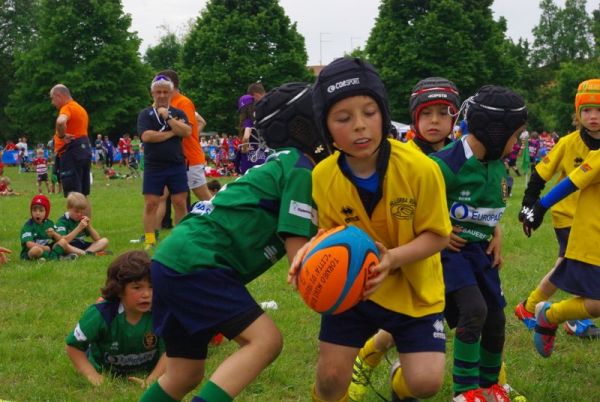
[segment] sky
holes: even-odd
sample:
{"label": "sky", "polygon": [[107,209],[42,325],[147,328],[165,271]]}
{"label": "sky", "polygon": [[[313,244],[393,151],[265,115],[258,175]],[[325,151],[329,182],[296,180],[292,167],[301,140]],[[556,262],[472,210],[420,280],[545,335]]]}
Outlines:
{"label": "sky", "polygon": [[[280,0],[280,4],[292,22],[296,22],[299,33],[304,36],[309,65],[326,64],[358,47],[364,47],[378,14],[379,0]],[[122,0],[125,12],[132,15],[132,31],[136,31],[142,40],[141,52],[144,53],[147,47],[157,44],[160,38],[167,30],[180,34],[186,31],[189,22],[197,17],[206,4],[207,0],[169,0],[166,8],[164,0]],[[539,0],[495,0],[492,8],[495,20],[502,16],[507,19],[507,35],[515,41],[523,37],[531,42],[533,38],[531,29],[538,24],[540,15]],[[592,11],[595,0],[587,1],[588,12]],[[563,8],[565,0],[555,0],[556,4]]]}

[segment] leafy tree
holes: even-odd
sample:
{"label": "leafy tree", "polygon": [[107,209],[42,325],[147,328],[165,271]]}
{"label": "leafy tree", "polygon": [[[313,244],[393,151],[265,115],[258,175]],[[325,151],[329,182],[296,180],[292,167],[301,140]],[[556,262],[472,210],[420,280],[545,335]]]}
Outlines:
{"label": "leafy tree", "polygon": [[182,88],[196,103],[202,115],[206,118],[209,130],[233,132],[238,125],[236,108],[238,98],[244,94],[249,83],[261,81],[267,90],[288,81],[310,81],[314,79],[306,67],[307,57],[303,38],[297,31],[295,22],[292,24],[277,0],[211,0],[196,21],[184,42],[182,58],[182,63],[178,70],[181,76]]}
{"label": "leafy tree", "polygon": [[598,9],[593,11],[592,16],[593,23],[592,24],[592,29],[591,29],[594,40],[595,56],[600,56],[600,5]]}
{"label": "leafy tree", "polygon": [[378,18],[367,42],[366,51],[370,61],[377,67],[387,87],[392,115],[397,119],[409,121],[407,106],[410,91],[416,82],[429,76],[442,76],[453,80],[459,88],[464,98],[472,93],[481,85],[491,83],[513,86],[523,74],[522,69],[526,64],[522,44],[515,45],[505,37],[506,23],[504,19],[494,21],[491,9],[492,0],[383,0],[380,6]]}
{"label": "leafy tree", "polygon": [[52,134],[56,113],[48,97],[49,90],[55,83],[63,83],[70,88],[75,99],[86,108],[90,116],[90,136],[95,132],[111,134],[135,130],[137,112],[149,101],[148,85],[152,74],[143,67],[138,55],[140,40],[128,30],[131,24],[130,16],[124,14],[120,0],[41,0],[39,12],[39,35],[31,50],[17,56],[16,84],[6,109],[10,118],[9,123],[14,130],[28,133],[33,140],[47,140]]}
{"label": "leafy tree", "polygon": [[38,5],[38,0],[0,0],[0,37],[2,37],[2,41],[0,41],[0,71],[2,71],[0,78],[0,138],[7,139],[12,137],[8,130],[7,119],[4,109],[8,101],[8,97],[14,85],[15,58],[17,54],[27,51],[35,40],[37,40],[36,17],[36,12]]}
{"label": "leafy tree", "polygon": [[539,24],[533,28],[534,38],[532,59],[535,65],[550,65],[556,68],[560,62],[578,59],[586,59],[593,55],[592,18],[586,13],[586,0],[566,0],[564,10],[557,6],[553,0],[542,0],[539,7],[542,11]]}
{"label": "leafy tree", "polygon": [[161,37],[158,44],[154,46],[148,47],[145,53],[144,60],[147,64],[149,64],[154,71],[158,71],[166,69],[175,69],[177,64],[179,64],[183,45],[182,42],[174,32],[168,32]]}

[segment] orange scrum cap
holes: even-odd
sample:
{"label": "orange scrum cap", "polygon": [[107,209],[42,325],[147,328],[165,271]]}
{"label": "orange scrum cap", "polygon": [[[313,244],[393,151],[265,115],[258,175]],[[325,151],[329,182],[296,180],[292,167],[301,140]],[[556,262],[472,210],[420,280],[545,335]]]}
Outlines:
{"label": "orange scrum cap", "polygon": [[575,97],[575,108],[576,118],[579,120],[582,108],[587,107],[600,107],[600,79],[591,79],[582,82],[579,84],[576,96]]}

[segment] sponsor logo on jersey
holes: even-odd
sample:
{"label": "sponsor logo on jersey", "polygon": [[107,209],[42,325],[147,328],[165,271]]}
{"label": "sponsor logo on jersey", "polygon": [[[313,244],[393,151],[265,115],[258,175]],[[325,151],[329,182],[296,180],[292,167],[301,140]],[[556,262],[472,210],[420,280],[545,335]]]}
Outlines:
{"label": "sponsor logo on jersey", "polygon": [[76,340],[80,342],[84,342],[87,341],[87,337],[81,329],[79,323],[78,323],[74,330],[74,336]]}
{"label": "sponsor logo on jersey", "polygon": [[468,190],[464,190],[460,192],[459,199],[461,201],[470,201],[471,199],[471,192]]}
{"label": "sponsor logo on jersey", "polygon": [[209,201],[200,201],[195,204],[190,212],[191,213],[199,215],[206,215],[211,213],[214,209],[214,208],[213,204]]}
{"label": "sponsor logo on jersey", "polygon": [[31,237],[32,236],[32,232],[24,232],[22,236],[22,239],[27,237]]}
{"label": "sponsor logo on jersey", "polygon": [[288,211],[290,215],[298,216],[298,217],[310,220],[315,224],[317,224],[317,213],[315,209],[311,205],[297,201],[291,200],[290,204],[289,211]]}
{"label": "sponsor logo on jersey", "polygon": [[592,170],[592,167],[587,163],[583,163],[579,168],[585,173],[586,173]]}
{"label": "sponsor logo on jersey", "polygon": [[360,80],[359,76],[354,78],[347,79],[340,81],[336,82],[336,83],[329,86],[328,85],[327,92],[330,93],[330,94],[342,88],[349,86],[357,85],[360,84]]}
{"label": "sponsor logo on jersey", "polygon": [[498,208],[476,208],[464,203],[460,203],[454,202],[450,209],[450,216],[455,220],[462,222],[468,222],[491,227],[495,227],[498,223],[503,214],[505,209],[504,207]]}
{"label": "sponsor logo on jersey", "polygon": [[143,339],[143,343],[144,347],[148,350],[153,349],[155,348],[158,342],[158,339],[156,335],[152,332],[147,332],[146,334],[145,332]]}
{"label": "sponsor logo on jersey", "polygon": [[405,197],[401,197],[390,201],[390,207],[391,213],[396,219],[403,220],[409,220],[413,219],[415,213],[416,203],[414,199]]}
{"label": "sponsor logo on jersey", "polygon": [[105,362],[111,365],[124,368],[128,366],[139,366],[152,361],[155,357],[159,350],[155,349],[150,351],[136,354],[131,354],[109,355],[107,352],[104,357]]}

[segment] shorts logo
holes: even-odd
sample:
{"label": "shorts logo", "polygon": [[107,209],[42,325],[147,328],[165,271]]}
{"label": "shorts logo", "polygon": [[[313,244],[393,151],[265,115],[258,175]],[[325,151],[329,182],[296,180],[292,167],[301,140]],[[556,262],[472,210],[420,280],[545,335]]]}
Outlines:
{"label": "shorts logo", "polygon": [[587,163],[585,163],[581,165],[580,168],[584,173],[586,173],[592,170],[592,167]]}
{"label": "shorts logo", "polygon": [[144,336],[143,340],[143,344],[144,346],[147,350],[154,349],[156,346],[158,342],[157,336],[153,333],[151,332],[147,332]]}
{"label": "shorts logo", "polygon": [[403,220],[410,220],[414,217],[416,204],[415,200],[412,198],[400,197],[390,202],[390,207],[391,213],[396,219]]}
{"label": "shorts logo", "polygon": [[327,92],[330,93],[330,94],[340,89],[349,86],[358,85],[360,84],[360,80],[359,76],[354,78],[347,79],[340,81],[336,82],[336,83],[329,86],[328,85]]}
{"label": "shorts logo", "polygon": [[433,327],[434,331],[433,332],[433,337],[437,339],[441,339],[445,340],[446,336],[444,330],[444,325],[443,321],[438,319],[434,322]]}

